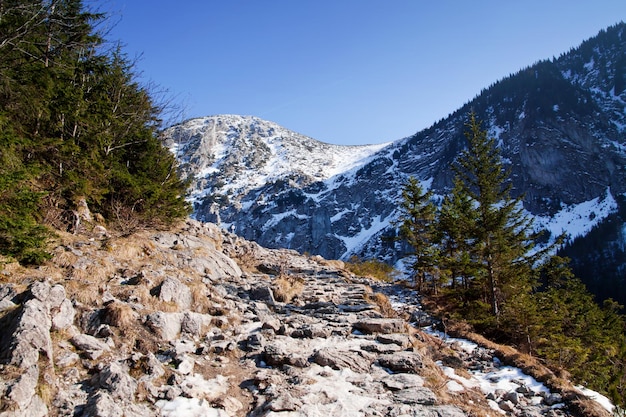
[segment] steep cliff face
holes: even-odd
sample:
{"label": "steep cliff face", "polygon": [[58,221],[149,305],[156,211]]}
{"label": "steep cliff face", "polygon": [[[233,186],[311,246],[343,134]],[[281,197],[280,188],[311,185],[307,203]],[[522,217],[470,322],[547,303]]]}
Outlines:
{"label": "steep cliff face", "polygon": [[269,247],[287,247],[332,258],[347,258],[352,255],[373,256],[392,262],[405,255],[399,243],[393,241],[401,188],[409,176],[414,176],[440,196],[450,188],[452,176],[450,165],[465,146],[464,131],[468,113],[472,110],[495,139],[511,172],[514,195],[524,194],[524,206],[536,219],[537,226],[549,230],[552,236],[565,231],[573,238],[585,234],[617,208],[614,198],[626,192],[626,58],[626,25],[621,24],[608,29],[557,59],[537,63],[494,84],[449,117],[414,135],[386,145],[362,147],[341,147],[318,142],[256,118],[232,116],[217,116],[188,121],[164,131],[164,139],[180,159],[182,170],[192,182],[191,193],[197,219],[217,221],[241,235]]}

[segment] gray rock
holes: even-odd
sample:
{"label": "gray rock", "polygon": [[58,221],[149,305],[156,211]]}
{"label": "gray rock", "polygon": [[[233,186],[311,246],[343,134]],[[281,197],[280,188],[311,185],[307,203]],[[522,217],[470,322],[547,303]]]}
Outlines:
{"label": "gray rock", "polygon": [[12,410],[0,412],[0,417],[45,417],[49,416],[49,411],[47,407],[42,398],[38,395],[34,395],[26,406],[25,408],[17,408]]}
{"label": "gray rock", "polygon": [[275,412],[291,411],[295,411],[299,410],[302,406],[302,402],[291,395],[287,392],[281,394],[270,402],[268,409]]}
{"label": "gray rock", "polygon": [[384,344],[372,342],[373,343],[366,343],[361,345],[361,349],[365,351],[374,353],[379,354],[391,354],[402,350],[403,348],[397,345],[391,344]]}
{"label": "gray rock", "polygon": [[394,400],[407,404],[434,405],[437,399],[434,393],[429,389],[425,387],[413,387],[404,389],[394,392]]}
{"label": "gray rock", "polygon": [[313,325],[305,324],[291,333],[291,337],[296,338],[328,338],[331,334],[330,330],[322,324],[317,325]]}
{"label": "gray rock", "polygon": [[35,395],[39,376],[39,368],[37,364],[34,364],[26,369],[9,388],[8,397],[20,410],[26,409]]}
{"label": "gray rock", "polygon": [[95,381],[99,387],[108,391],[112,398],[124,401],[133,401],[135,393],[137,389],[137,382],[128,373],[128,371],[117,362],[112,362],[104,367],[98,374],[94,376]]}
{"label": "gray rock", "polygon": [[315,352],[311,358],[311,361],[321,366],[328,366],[337,370],[348,368],[357,373],[366,373],[370,371],[371,364],[374,362],[375,358],[374,356],[361,351],[345,351],[333,350],[328,348],[324,348]]}
{"label": "gray rock", "polygon": [[60,368],[64,368],[70,366],[74,364],[80,360],[80,358],[78,354],[74,352],[64,351],[56,356],[55,361],[55,365]]}
{"label": "gray rock", "polygon": [[246,351],[250,351],[262,349],[265,344],[265,340],[264,336],[260,333],[253,333],[248,336],[245,342],[243,347]]}
{"label": "gray rock", "polygon": [[272,291],[270,287],[266,285],[262,284],[254,287],[250,289],[249,294],[250,299],[256,301],[261,301],[273,306],[276,302]]}
{"label": "gray rock", "polygon": [[336,307],[342,312],[349,313],[351,313],[366,311],[373,310],[377,307],[375,305],[367,303],[361,303],[357,304],[341,304]]}
{"label": "gray rock", "polygon": [[17,306],[15,303],[11,301],[7,298],[2,298],[4,299],[0,299],[0,311],[2,311],[14,308]]}
{"label": "gray rock", "polygon": [[517,392],[509,392],[503,396],[503,398],[505,401],[509,401],[515,405],[519,404],[521,395]]}
{"label": "gray rock", "polygon": [[52,341],[50,337],[51,319],[47,308],[41,300],[35,298],[27,301],[19,311],[15,326],[4,330],[5,334],[12,334],[8,341],[8,345],[3,350],[0,355],[8,358],[8,362],[13,365],[23,368],[29,368],[38,363],[40,353],[42,353],[51,361],[53,357]]}
{"label": "gray rock", "polygon": [[262,357],[264,361],[267,365],[275,367],[279,367],[284,365],[288,365],[296,367],[301,368],[307,367],[309,364],[306,358],[290,353],[285,352],[283,349],[275,345],[266,345],[264,349]]}
{"label": "gray rock", "polygon": [[66,293],[65,288],[61,285],[58,284],[51,287],[47,298],[45,301],[51,311],[60,308],[61,304],[66,300]]}
{"label": "gray rock", "polygon": [[160,312],[160,311],[148,315],[146,318],[146,324],[154,331],[159,334],[160,338],[166,341],[170,341],[176,339],[180,333],[182,328],[182,323],[184,316],[182,313],[174,313]]}
{"label": "gray rock", "polygon": [[378,360],[380,366],[387,368],[393,372],[406,373],[418,373],[422,366],[422,359],[421,355],[415,352],[402,351],[393,354],[385,355],[381,355]]}
{"label": "gray rock", "polygon": [[29,289],[32,298],[36,299],[46,304],[47,299],[50,294],[51,286],[47,282],[39,281],[32,284]]}
{"label": "gray rock", "polygon": [[506,412],[513,412],[515,409],[515,405],[510,401],[506,400],[502,400],[498,402],[498,404],[499,408]]}
{"label": "gray rock", "polygon": [[159,291],[159,299],[166,302],[172,302],[178,305],[182,310],[186,310],[191,307],[193,299],[192,293],[189,287],[176,278],[172,277],[167,277],[160,286]]}
{"label": "gray rock", "polygon": [[277,319],[269,317],[267,317],[264,321],[262,327],[262,329],[268,329],[278,334],[281,330],[281,328],[284,329],[284,325]]}
{"label": "gray rock", "polygon": [[209,315],[202,314],[191,312],[185,312],[182,318],[181,325],[181,332],[187,334],[191,335],[195,337],[199,337],[202,333],[203,327],[209,325],[211,321],[212,317]]}
{"label": "gray rock", "polygon": [[415,374],[399,373],[390,375],[382,379],[382,383],[390,390],[395,391],[402,390],[410,388],[418,387],[422,387],[424,384],[424,379],[420,376]]}
{"label": "gray rock", "polygon": [[83,334],[78,334],[71,338],[72,344],[78,349],[84,352],[86,356],[90,359],[94,360],[98,358],[105,352],[110,350],[110,346],[101,340],[89,335]]}
{"label": "gray rock", "polygon": [[112,398],[112,396],[105,392],[99,391],[90,397],[82,413],[81,417],[126,417],[124,410],[120,404]]}
{"label": "gray rock", "polygon": [[547,405],[552,406],[559,403],[563,402],[563,400],[562,396],[558,393],[551,393],[547,395],[546,395],[544,400]]}
{"label": "gray rock", "polygon": [[0,284],[0,301],[3,300],[7,300],[12,301],[13,297],[14,297],[18,294],[17,293],[14,288],[13,284],[9,283],[5,284]]}
{"label": "gray rock", "polygon": [[353,324],[353,328],[366,334],[381,333],[387,334],[392,333],[403,333],[406,329],[406,323],[402,320],[398,319],[376,318],[372,318],[368,319],[360,320]]}
{"label": "gray rock", "polygon": [[53,313],[52,318],[52,328],[55,330],[59,330],[66,329],[74,323],[75,314],[75,310],[72,303],[69,299],[64,299],[60,304],[56,312]]}
{"label": "gray rock", "polygon": [[[434,413],[432,417],[467,417],[466,413],[460,409],[454,406],[446,405],[431,407],[431,411]],[[420,416],[423,414],[415,414]]]}
{"label": "gray rock", "polygon": [[410,335],[403,333],[392,333],[390,334],[379,334],[375,337],[377,341],[383,344],[393,344],[405,348],[411,345]]}

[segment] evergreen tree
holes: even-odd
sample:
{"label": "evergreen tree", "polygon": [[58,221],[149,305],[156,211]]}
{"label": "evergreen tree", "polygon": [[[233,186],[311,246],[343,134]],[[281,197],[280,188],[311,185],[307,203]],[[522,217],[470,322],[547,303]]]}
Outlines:
{"label": "evergreen tree", "polygon": [[417,179],[411,176],[402,191],[400,226],[400,235],[410,244],[413,249],[412,255],[415,259],[412,266],[415,276],[415,283],[419,292],[423,290],[428,276],[434,277],[436,261],[438,252],[434,242],[434,231],[436,208],[432,200],[432,191],[425,192]]}
{"label": "evergreen tree", "polygon": [[87,12],[81,0],[2,0],[0,4],[0,121],[3,131],[0,159],[8,162],[0,168],[0,253],[22,259],[31,259],[44,246],[45,236],[41,228],[43,221],[59,228],[80,201],[86,201],[91,209],[104,215],[110,227],[120,226],[125,232],[139,226],[165,224],[189,213],[189,206],[185,200],[186,185],[179,179],[174,158],[157,139],[160,107],[155,104],[148,90],[135,81],[133,67],[119,48],[108,50],[103,47],[104,41],[94,29],[104,18],[103,14]]}
{"label": "evergreen tree", "polygon": [[458,294],[469,290],[470,279],[474,274],[472,267],[471,254],[472,243],[471,238],[475,225],[474,204],[460,180],[455,178],[452,192],[445,196],[439,211],[436,228],[436,241],[440,249],[440,269],[449,277],[452,289],[457,289],[457,284],[460,280],[460,286]]}
{"label": "evergreen tree", "polygon": [[467,136],[468,148],[464,150],[453,167],[463,194],[469,196],[474,206],[471,211],[474,216],[474,223],[467,240],[471,243],[472,248],[470,254],[476,273],[473,279],[480,283],[483,290],[483,299],[489,304],[491,315],[497,318],[507,300],[523,293],[528,293],[533,286],[532,271],[532,263],[536,260],[530,253],[533,246],[533,237],[530,233],[532,221],[528,216],[524,215],[520,197],[514,198],[510,197],[511,184],[507,183],[508,173],[504,166],[494,139],[487,136],[487,132],[481,129],[481,125],[472,112],[469,117]]}

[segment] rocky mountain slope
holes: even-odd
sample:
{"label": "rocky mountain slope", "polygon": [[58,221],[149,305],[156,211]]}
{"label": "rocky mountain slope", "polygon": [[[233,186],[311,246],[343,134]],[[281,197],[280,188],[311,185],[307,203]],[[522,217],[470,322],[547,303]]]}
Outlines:
{"label": "rocky mountain slope", "polygon": [[[403,415],[447,417],[513,415],[540,416],[609,416],[606,411],[564,380],[543,369],[539,372],[545,386],[502,362],[521,355],[503,353],[496,348],[437,338],[414,323],[428,324],[431,319],[421,311],[414,294],[390,284],[378,283],[349,273],[340,261],[304,256],[288,250],[268,250],[226,232],[214,225],[189,221],[170,231],[145,231],[129,237],[111,237],[101,226],[86,234],[61,234],[51,262],[33,270],[9,263],[2,266],[0,281],[0,417],[87,416],[91,417],[128,416],[398,416]],[[395,311],[382,292],[393,296]]]}
{"label": "rocky mountain slope", "polygon": [[450,188],[452,175],[450,164],[465,146],[464,131],[468,113],[474,111],[492,137],[496,138],[511,172],[514,194],[524,194],[524,207],[536,220],[537,227],[546,229],[552,237],[565,231],[572,238],[585,235],[617,209],[626,188],[626,58],[626,24],[619,24],[604,31],[558,58],[539,62],[494,84],[453,114],[413,136],[379,147],[340,147],[323,144],[255,118],[230,116],[218,116],[192,120],[165,130],[163,138],[180,159],[183,171],[191,179],[196,219],[218,222],[267,247],[285,247],[330,258],[346,259],[355,254],[394,262],[403,256],[403,249],[387,237],[394,237],[401,188],[409,176],[414,176],[440,196]]}

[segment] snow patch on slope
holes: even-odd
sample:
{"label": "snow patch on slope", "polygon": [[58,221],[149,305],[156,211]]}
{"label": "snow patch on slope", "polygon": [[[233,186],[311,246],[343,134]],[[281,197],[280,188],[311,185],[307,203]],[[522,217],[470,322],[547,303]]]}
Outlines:
{"label": "snow patch on slope", "polygon": [[568,238],[573,239],[577,237],[586,235],[590,230],[618,208],[616,201],[611,193],[608,187],[604,198],[599,197],[578,204],[563,206],[561,210],[552,216],[534,216],[536,225],[539,230],[544,229],[549,231],[551,237],[556,237],[566,232]]}

